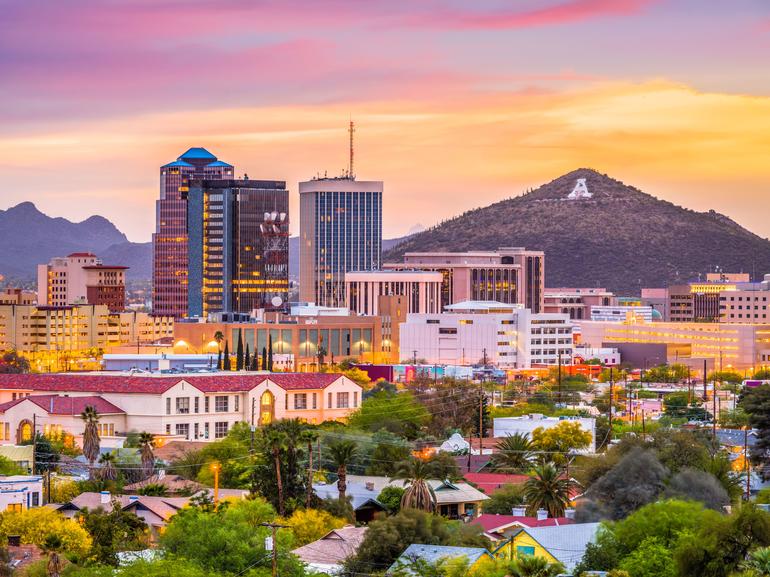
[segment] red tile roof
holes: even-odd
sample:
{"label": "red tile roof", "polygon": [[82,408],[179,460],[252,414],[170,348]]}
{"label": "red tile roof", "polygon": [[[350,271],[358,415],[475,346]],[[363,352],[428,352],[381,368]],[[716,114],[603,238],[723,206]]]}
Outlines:
{"label": "red tile roof", "polygon": [[55,395],[32,395],[1,404],[0,405],[0,413],[3,413],[9,409],[25,401],[30,401],[46,411],[50,414],[61,415],[80,415],[88,405],[94,407],[99,414],[124,414],[125,412],[120,408],[99,396],[87,396],[71,397]]}
{"label": "red tile roof", "polygon": [[96,255],[90,252],[75,252],[69,254],[68,257],[95,257]]}
{"label": "red tile roof", "polygon": [[268,379],[285,390],[303,390],[324,389],[339,379],[343,375],[330,373],[274,373],[269,375],[259,374],[236,373],[230,374],[223,373],[203,376],[195,375],[173,375],[151,376],[129,375],[121,373],[110,374],[68,373],[51,374],[0,374],[0,389],[17,389],[37,391],[65,392],[70,391],[100,393],[132,393],[161,394],[182,381],[186,382],[203,392],[237,392],[250,390]]}
{"label": "red tile roof", "polygon": [[566,517],[550,518],[539,520],[535,517],[506,515],[488,514],[482,514],[470,523],[481,526],[486,533],[493,533],[509,526],[518,525],[529,528],[536,527],[552,526],[573,524],[575,520]]}
{"label": "red tile roof", "polygon": [[474,485],[487,494],[492,495],[506,485],[515,484],[522,484],[528,480],[529,476],[522,474],[479,473],[469,472],[464,474],[465,480]]}

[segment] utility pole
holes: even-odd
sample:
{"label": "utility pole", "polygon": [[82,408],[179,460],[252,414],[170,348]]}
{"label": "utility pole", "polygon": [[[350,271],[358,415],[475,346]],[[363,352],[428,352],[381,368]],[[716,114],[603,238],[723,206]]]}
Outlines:
{"label": "utility pole", "polygon": [[271,528],[272,532],[271,536],[265,539],[265,549],[272,552],[272,577],[277,577],[277,551],[276,534],[278,528],[286,528],[287,526],[266,522],[259,525]]}
{"label": "utility pole", "polygon": [[36,437],[37,433],[36,424],[36,414],[33,414],[32,440],[32,475],[34,475],[36,470]]}
{"label": "utility pole", "polygon": [[707,400],[707,361],[704,357],[703,366],[703,390],[704,404]]}
{"label": "utility pole", "polygon": [[480,383],[479,396],[479,454],[483,456],[483,404],[484,398],[483,383],[484,382]]}
{"label": "utility pole", "polygon": [[417,350],[413,350],[413,364],[416,368],[417,362]]}
{"label": "utility pole", "polygon": [[748,437],[749,427],[744,425],[744,466],[746,477],[746,485],[745,500],[748,502],[750,499],[750,475],[751,471],[749,463],[748,446]]}
{"label": "utility pole", "polygon": [[716,378],[716,374],[714,379],[712,379],[713,413],[713,420],[712,429],[714,438],[716,439],[717,417],[717,401]]}
{"label": "utility pole", "polygon": [[612,427],[614,396],[614,385],[613,368],[614,367],[610,366],[610,387],[609,391],[610,395],[608,416],[609,424],[609,440],[612,441]]}
{"label": "utility pole", "polygon": [[559,349],[557,356],[557,365],[558,367],[557,372],[558,394],[558,399],[557,401],[559,405],[561,405],[562,393],[561,364],[561,354]]}

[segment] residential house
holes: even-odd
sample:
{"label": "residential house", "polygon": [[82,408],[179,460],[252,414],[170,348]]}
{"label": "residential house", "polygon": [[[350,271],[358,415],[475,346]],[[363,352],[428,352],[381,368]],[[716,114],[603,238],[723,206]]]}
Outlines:
{"label": "residential house", "polygon": [[342,374],[225,372],[210,374],[146,374],[97,372],[79,373],[0,375],[0,444],[16,444],[31,439],[33,424],[41,432],[62,432],[79,441],[85,424],[78,416],[87,405],[95,406],[100,414],[100,436],[108,441],[124,436],[128,431],[145,431],[164,439],[173,438],[182,440],[209,441],[224,438],[236,422],[248,422],[256,426],[263,426],[282,419],[298,418],[314,424],[330,420],[344,420],[360,406],[363,388]]}
{"label": "residential house", "polygon": [[522,527],[492,553],[497,557],[509,559],[519,556],[532,555],[545,558],[550,562],[560,562],[565,568],[570,573],[582,558],[589,543],[594,542],[601,524],[597,523],[574,523],[576,524],[556,525],[526,528]]}
{"label": "residential house", "polygon": [[757,430],[729,429],[720,429],[716,430],[717,439],[721,447],[725,449],[731,462],[731,466],[734,471],[745,472],[746,465],[745,456],[745,448],[748,448],[749,455],[759,439]]}
{"label": "residential house", "polygon": [[467,561],[469,569],[477,568],[485,559],[492,560],[492,556],[485,548],[415,544],[411,544],[399,557],[387,571],[386,575],[392,574],[397,569],[401,568],[409,572],[409,567],[417,560],[422,560],[430,564],[434,564],[442,560],[463,559]]}
{"label": "residential house", "polygon": [[342,569],[344,560],[355,554],[363,541],[367,530],[366,527],[345,526],[331,531],[316,541],[291,551],[313,571],[330,575],[337,575]]}
{"label": "residential house", "polygon": [[0,512],[5,511],[20,511],[41,506],[43,501],[43,477],[34,475],[14,475],[12,476],[0,476]]}
{"label": "residential house", "polygon": [[486,494],[491,496],[500,490],[511,485],[520,485],[526,482],[530,478],[528,475],[520,474],[487,473],[479,472],[469,472],[462,475],[466,481]]}
{"label": "residential house", "polygon": [[574,524],[574,510],[568,510],[568,516],[555,518],[549,517],[546,510],[540,509],[535,517],[527,516],[524,508],[512,508],[512,515],[482,514],[470,523],[479,526],[483,529],[485,536],[494,542],[502,541],[516,534],[520,528],[528,528]]}

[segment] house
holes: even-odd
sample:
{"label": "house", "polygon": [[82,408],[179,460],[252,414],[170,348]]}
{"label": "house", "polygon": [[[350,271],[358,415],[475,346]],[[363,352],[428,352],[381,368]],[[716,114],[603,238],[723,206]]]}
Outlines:
{"label": "house", "polygon": [[755,430],[731,429],[716,429],[717,439],[721,447],[725,449],[731,462],[731,466],[734,471],[745,472],[746,466],[744,451],[744,447],[747,446],[750,455],[758,440],[758,432]]}
{"label": "house", "polygon": [[356,553],[366,534],[367,528],[363,527],[346,526],[331,531],[318,540],[291,551],[313,571],[330,575],[334,575],[341,572],[344,560]]}
{"label": "house", "polygon": [[568,510],[568,516],[555,518],[548,517],[546,510],[542,509],[537,512],[537,517],[526,516],[524,508],[513,508],[512,515],[482,514],[470,523],[479,526],[483,529],[485,536],[494,542],[502,541],[517,533],[520,528],[530,528],[574,524],[574,510]]}
{"label": "house", "polygon": [[[435,495],[438,513],[451,519],[472,519],[480,513],[482,502],[490,498],[466,482],[451,482],[447,480],[427,480]],[[352,497],[352,504],[356,514],[356,520],[360,522],[369,522],[377,511],[384,511],[385,507],[376,500],[383,488],[390,486],[405,488],[408,484],[402,480],[393,480],[386,477],[347,475],[347,495]],[[336,482],[325,484],[314,484],[313,489],[320,498],[337,498],[338,494]]]}
{"label": "house", "polygon": [[487,473],[477,472],[468,472],[463,475],[465,480],[486,494],[491,496],[504,487],[511,485],[520,485],[526,482],[530,478],[528,475],[520,474]]}
{"label": "house", "polygon": [[164,488],[167,494],[183,494],[190,495],[206,489],[204,485],[177,475],[171,474],[166,474],[162,469],[160,472],[138,482],[125,485],[122,489],[128,493],[138,492],[150,485],[160,486]]}
{"label": "house", "polygon": [[589,543],[594,542],[601,524],[597,523],[576,523],[574,524],[558,525],[524,528],[520,528],[506,541],[497,548],[493,553],[495,557],[511,559],[516,556],[531,555],[545,558],[550,562],[561,562],[569,573],[582,558]]}
{"label": "house", "polygon": [[387,571],[386,575],[392,574],[397,568],[408,568],[410,564],[419,559],[431,564],[434,564],[441,560],[464,559],[468,562],[468,568],[471,569],[478,566],[485,559],[492,559],[492,555],[485,548],[444,546],[436,545],[411,544],[401,555]]}
{"label": "house", "polygon": [[19,444],[32,438],[33,425],[41,432],[55,432],[72,436],[75,442],[81,441],[84,424],[79,415],[86,406],[94,406],[100,415],[99,432],[105,446],[120,446],[128,431],[145,431],[159,437],[160,441],[170,438],[206,442],[224,437],[236,422],[248,422],[256,426],[263,426],[282,419],[299,418],[311,423],[344,419],[361,405],[362,387],[343,375],[328,373],[271,373],[227,372],[204,374],[150,374],[96,372],[92,373],[24,374],[0,374],[0,444]]}
{"label": "house", "polygon": [[28,445],[0,445],[0,456],[9,460],[24,470],[30,473],[32,472],[32,463],[34,451],[32,443]]}
{"label": "house", "polygon": [[43,480],[42,476],[30,475],[14,475],[12,476],[0,476],[0,512],[5,511],[21,511],[27,509],[41,506],[43,499]]}

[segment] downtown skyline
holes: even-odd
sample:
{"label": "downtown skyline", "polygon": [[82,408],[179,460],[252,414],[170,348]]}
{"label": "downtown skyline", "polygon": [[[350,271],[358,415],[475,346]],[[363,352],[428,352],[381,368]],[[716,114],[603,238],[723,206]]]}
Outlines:
{"label": "downtown skyline", "polygon": [[294,215],[298,209],[297,183],[319,174],[338,175],[347,165],[347,121],[356,121],[356,173],[358,178],[384,180],[383,238],[404,235],[417,223],[428,226],[472,208],[522,193],[577,167],[590,166],[659,197],[699,211],[715,208],[761,236],[770,236],[766,221],[770,111],[770,79],[762,72],[770,49],[770,8],[758,1],[743,0],[729,4],[635,0],[554,0],[517,3],[514,9],[501,2],[466,3],[438,1],[429,4],[326,2],[176,2],[172,0],[99,3],[77,0],[66,6],[43,0],[7,6],[0,28],[0,103],[6,113],[0,132],[0,175],[6,184],[0,210],[30,199],[48,214],[80,221],[95,213],[108,217],[134,241],[148,241],[153,228],[158,164],[189,147],[204,146],[254,178],[285,178]]}

